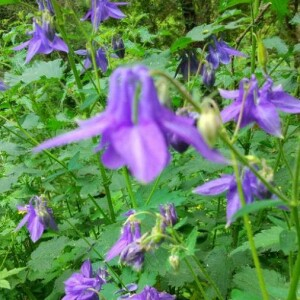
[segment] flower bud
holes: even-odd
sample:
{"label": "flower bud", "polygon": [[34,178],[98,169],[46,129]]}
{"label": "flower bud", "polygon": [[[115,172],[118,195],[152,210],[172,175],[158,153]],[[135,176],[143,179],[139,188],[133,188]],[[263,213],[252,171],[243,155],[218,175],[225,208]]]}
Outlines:
{"label": "flower bud", "polygon": [[112,38],[112,46],[115,53],[118,57],[123,59],[125,55],[125,46],[123,41],[120,35],[118,34]]}
{"label": "flower bud", "polygon": [[168,259],[171,266],[175,271],[178,271],[180,262],[179,260],[179,256],[177,254],[173,254],[169,256],[169,259]]}
{"label": "flower bud", "polygon": [[258,46],[257,53],[258,61],[259,65],[263,68],[264,72],[266,73],[267,68],[268,54],[266,49],[264,45],[260,36],[261,35],[257,35],[257,48]]}
{"label": "flower bud", "polygon": [[210,63],[203,63],[203,64],[201,67],[200,73],[202,76],[203,83],[208,87],[212,87],[214,85],[215,81],[215,69],[214,69],[212,64]]}
{"label": "flower bud", "polygon": [[163,78],[161,78],[157,81],[156,86],[156,88],[158,92],[158,94],[159,100],[162,105],[166,107],[171,108],[171,102],[169,94],[169,84],[167,80]]}
{"label": "flower bud", "polygon": [[217,105],[214,100],[207,98],[205,98],[201,105],[202,110],[197,122],[197,127],[198,129],[201,133],[206,142],[211,146],[213,146],[218,135],[219,130],[221,126],[222,122],[219,110]]}

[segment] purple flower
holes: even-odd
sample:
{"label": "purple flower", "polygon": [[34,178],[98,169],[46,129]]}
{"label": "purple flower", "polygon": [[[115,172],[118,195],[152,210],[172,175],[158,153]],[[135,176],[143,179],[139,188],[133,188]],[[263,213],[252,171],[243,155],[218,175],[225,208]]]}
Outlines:
{"label": "purple flower", "polygon": [[281,86],[273,87],[273,82],[269,77],[261,88],[258,87],[258,82],[253,74],[251,79],[243,79],[240,83],[239,90],[229,91],[219,90],[222,97],[231,99],[235,99],[235,101],[224,109],[221,113],[223,122],[225,123],[233,119],[237,122],[240,117],[241,119],[240,127],[243,127],[252,123],[256,123],[265,131],[270,134],[281,137],[281,128],[278,110],[289,113],[300,113],[300,101],[297,99],[284,92]]}
{"label": "purple flower", "polygon": [[52,25],[48,21],[43,21],[42,27],[34,20],[34,31],[28,33],[33,36],[31,39],[14,48],[17,51],[22,49],[28,47],[27,56],[25,62],[28,63],[37,53],[48,54],[56,50],[61,51],[68,52],[68,48],[64,41],[60,38],[55,33]]}
{"label": "purple flower", "polygon": [[9,87],[5,84],[3,83],[5,82],[0,81],[0,91],[4,91],[8,89]]}
{"label": "purple flower", "polygon": [[214,85],[215,81],[215,69],[214,69],[212,64],[207,62],[205,63],[203,63],[201,67],[200,73],[202,76],[203,83],[208,87],[212,87]]}
{"label": "purple flower", "polygon": [[118,36],[113,37],[112,42],[112,46],[115,53],[119,58],[124,58],[125,54],[125,46],[123,41],[120,35],[116,35]]}
{"label": "purple flower", "polygon": [[140,300],[172,300],[176,299],[176,297],[165,292],[160,292],[158,291],[154,288],[150,286],[145,286],[145,287],[141,293],[129,296],[124,298],[124,295],[121,299]]}
{"label": "purple flower", "polygon": [[212,64],[213,68],[217,69],[220,63],[225,64],[231,63],[230,62],[230,56],[235,56],[246,57],[248,56],[239,51],[231,47],[226,43],[222,40],[217,40],[215,36],[213,36],[213,44],[208,45],[208,50],[209,52],[206,58],[207,61]]}
{"label": "purple flower", "polygon": [[177,68],[175,74],[175,78],[178,73],[182,74],[183,77],[185,81],[189,81],[188,80],[191,75],[195,75],[197,73],[199,65],[199,62],[194,51],[190,50],[186,51],[184,51],[180,58],[181,60]]}
{"label": "purple flower", "polygon": [[120,255],[120,261],[128,265],[133,266],[136,270],[140,270],[142,266],[144,259],[144,250],[141,246],[140,242],[141,234],[140,223],[136,221],[131,221],[130,217],[122,229],[120,238],[118,240],[114,245],[109,251],[106,256],[106,261],[108,261],[119,255]]}
{"label": "purple flower", "polygon": [[127,5],[127,2],[117,2],[113,3],[108,1],[109,0],[92,0],[91,7],[91,8],[87,13],[82,19],[83,21],[88,20],[90,19],[92,23],[95,30],[99,27],[100,23],[110,18],[121,19],[125,17],[125,16],[122,12],[118,7],[118,6]]}
{"label": "purple flower", "polygon": [[39,7],[40,12],[41,11],[45,11],[45,9],[49,11],[53,16],[54,14],[54,10],[53,5],[51,1],[52,0],[37,0],[37,3]]}
{"label": "purple flower", "polygon": [[174,226],[177,222],[178,219],[176,211],[174,204],[168,204],[164,205],[160,205],[159,210],[160,208],[160,213],[163,218],[163,225],[164,227],[169,226]]}
{"label": "purple flower", "polygon": [[131,172],[139,181],[147,183],[153,180],[163,170],[170,160],[170,155],[168,151],[170,136],[175,134],[187,143],[193,146],[206,158],[216,162],[222,162],[226,161],[221,154],[207,145],[201,135],[193,125],[194,121],[189,118],[178,116],[160,104],[154,82],[149,73],[148,69],[143,66],[138,66],[131,68],[119,68],[111,74],[107,108],[104,112],[86,121],[79,122],[79,128],[50,140],[46,141],[33,150],[37,151],[66,144],[102,134],[102,139],[96,150],[104,150],[102,160],[105,166],[114,169],[127,165]]}
{"label": "purple flower", "polygon": [[[99,48],[96,52],[95,50],[95,58],[96,64],[102,71],[103,72],[107,72],[108,62],[105,51],[103,48]],[[86,56],[86,58],[84,62],[84,70],[86,70],[92,67],[92,57],[90,51],[86,50],[79,50],[75,51],[76,54]]]}
{"label": "purple flower", "polygon": [[26,213],[25,217],[21,221],[15,230],[19,230],[22,227],[27,223],[27,229],[29,230],[32,241],[35,242],[41,237],[45,229],[50,228],[57,231],[57,226],[53,218],[53,212],[51,208],[47,207],[46,200],[41,197],[35,196],[30,201],[28,205],[22,206],[18,206],[18,210],[22,213]]}
{"label": "purple flower", "polygon": [[65,291],[66,295],[61,300],[98,300],[99,298],[97,293],[107,281],[108,274],[105,269],[99,269],[94,275],[93,273],[92,266],[90,260],[86,260],[81,267],[80,273],[75,273],[68,279],[64,282],[65,286]]}
{"label": "purple flower", "polygon": [[[220,179],[212,180],[198,187],[194,191],[195,193],[203,195],[217,195],[227,191],[227,227],[234,221],[232,218],[235,213],[241,208],[241,203],[238,192],[237,186],[236,179],[234,175],[223,175]],[[253,203],[254,197],[260,199],[265,199],[265,196],[269,196],[271,195],[267,190],[265,186],[256,177],[249,169],[243,169],[241,179],[243,191],[244,196],[246,204]]]}

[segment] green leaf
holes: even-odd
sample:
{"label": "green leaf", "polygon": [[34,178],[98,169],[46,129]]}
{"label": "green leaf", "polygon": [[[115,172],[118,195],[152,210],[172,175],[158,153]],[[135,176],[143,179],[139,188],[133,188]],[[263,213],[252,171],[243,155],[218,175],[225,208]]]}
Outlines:
{"label": "green leaf", "polygon": [[15,275],[22,271],[23,270],[27,268],[23,267],[21,268],[15,268],[11,270],[7,271],[7,269],[5,269],[1,271],[0,272],[0,279],[4,279],[10,276]]}
{"label": "green leaf", "polygon": [[196,243],[198,235],[198,231],[196,226],[189,235],[186,240],[186,242],[187,254],[192,255],[194,254],[195,250]]}
{"label": "green leaf", "polygon": [[247,292],[236,289],[233,289],[231,295],[230,299],[233,300],[261,300],[261,297],[258,296],[250,292]]}
{"label": "green leaf", "polygon": [[300,24],[300,13],[296,13],[294,17],[291,19],[289,23],[293,25],[295,25]]}
{"label": "green leaf", "polygon": [[78,151],[70,160],[68,164],[68,170],[72,171],[80,169],[82,166],[82,165],[79,160],[80,155],[80,151]]}
{"label": "green leaf", "polygon": [[280,234],[279,238],[280,246],[281,250],[283,251],[285,255],[287,255],[292,251],[296,250],[297,248],[296,238],[296,234],[294,231],[288,230],[283,230]]}
{"label": "green leaf", "polygon": [[171,45],[170,49],[171,53],[172,53],[179,50],[184,49],[192,42],[193,42],[191,38],[189,37],[182,37],[178,39]]}
{"label": "green leaf", "polygon": [[[279,236],[283,230],[281,227],[274,226],[269,229],[265,230],[263,230],[254,236],[254,240],[255,242],[256,248],[262,252],[267,251],[280,251]],[[237,248],[230,253],[230,255],[232,255],[238,252],[243,251],[250,249],[249,243],[248,241],[243,243],[243,245]]]}
{"label": "green leaf", "polygon": [[262,200],[260,201],[256,201],[252,203],[246,205],[235,213],[233,216],[233,220],[235,220],[247,214],[253,213],[263,209],[274,207],[277,207],[281,205],[285,205],[285,203],[280,200]]}
{"label": "green leaf", "polygon": [[0,279],[0,289],[3,288],[7,289],[11,289],[10,283],[6,280]]}
{"label": "green leaf", "polygon": [[192,30],[188,32],[186,36],[190,38],[194,41],[203,41],[213,34],[215,34],[223,29],[225,27],[222,25],[210,24],[208,25],[204,24],[193,28]]}
{"label": "green leaf", "polygon": [[227,9],[240,4],[245,4],[250,3],[250,0],[233,0],[229,1],[226,5],[222,6],[222,11],[227,10]]}
{"label": "green leaf", "polygon": [[277,36],[273,36],[275,37],[268,38],[263,40],[263,43],[267,49],[275,49],[278,53],[282,55],[287,53],[288,51],[288,47],[284,41],[279,37]]}
{"label": "green leaf", "polygon": [[0,5],[1,5],[16,4],[20,2],[19,0],[0,0]]}
{"label": "green leaf", "polygon": [[272,9],[276,12],[280,20],[281,19],[288,13],[288,0],[271,0],[272,5]]}
{"label": "green leaf", "polygon": [[25,119],[22,124],[22,127],[27,130],[30,130],[37,127],[40,117],[33,113],[28,114],[25,118]]}

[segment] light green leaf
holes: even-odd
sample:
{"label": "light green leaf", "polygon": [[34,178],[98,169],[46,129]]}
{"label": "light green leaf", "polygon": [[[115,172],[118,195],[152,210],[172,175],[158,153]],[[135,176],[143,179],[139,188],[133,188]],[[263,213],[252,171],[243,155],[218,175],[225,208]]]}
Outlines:
{"label": "light green leaf", "polygon": [[280,247],[284,254],[288,255],[290,251],[293,251],[297,249],[296,236],[296,232],[289,230],[283,230],[280,234],[279,239],[280,243]]}
{"label": "light green leaf", "polygon": [[272,5],[272,9],[276,12],[279,18],[282,19],[288,12],[288,0],[271,0]]}
{"label": "light green leaf", "polygon": [[193,255],[195,251],[196,241],[197,241],[198,233],[197,227],[195,227],[189,235],[186,240],[186,244],[187,252],[188,255]]}
{"label": "light green leaf", "polygon": [[30,130],[37,127],[40,117],[33,113],[28,114],[25,118],[25,119],[22,124],[22,127],[27,130]]}
{"label": "light green leaf", "polygon": [[7,289],[11,289],[10,283],[6,280],[0,279],[0,289],[3,288]]}
{"label": "light green leaf", "polygon": [[[260,252],[269,251],[267,250],[274,251],[280,251],[279,236],[283,230],[281,227],[274,226],[269,229],[265,230],[263,230],[254,236],[254,239],[256,247]],[[237,248],[230,253],[230,255],[234,255],[233,254],[238,252],[243,251],[250,249],[249,243],[248,241],[243,243],[243,245]]]}
{"label": "light green leaf", "polygon": [[263,40],[263,43],[267,49],[275,49],[278,53],[282,55],[287,53],[288,51],[288,47],[284,41],[279,37],[277,36],[273,36],[275,37],[268,38]]}
{"label": "light green leaf", "polygon": [[295,25],[300,24],[300,13],[296,13],[294,17],[291,19],[290,24]]}
{"label": "light green leaf", "polygon": [[222,6],[222,11],[240,4],[245,4],[250,3],[250,0],[230,0],[232,1],[228,1],[228,3],[226,5]]}
{"label": "light green leaf", "polygon": [[10,276],[15,275],[22,271],[23,270],[27,268],[23,267],[21,268],[15,268],[11,270],[7,271],[9,270],[5,269],[1,271],[0,272],[0,279],[4,279]]}
{"label": "light green leaf", "polygon": [[204,24],[193,28],[192,30],[188,32],[186,36],[190,38],[194,41],[203,41],[213,34],[215,34],[220,31],[225,27],[222,25],[209,24],[209,25]]}
{"label": "light green leaf", "polygon": [[0,0],[0,5],[1,5],[16,4],[20,2],[20,0]]}
{"label": "light green leaf", "polygon": [[184,49],[192,42],[192,39],[189,37],[182,37],[178,39],[171,45],[170,50],[172,53],[179,50]]}

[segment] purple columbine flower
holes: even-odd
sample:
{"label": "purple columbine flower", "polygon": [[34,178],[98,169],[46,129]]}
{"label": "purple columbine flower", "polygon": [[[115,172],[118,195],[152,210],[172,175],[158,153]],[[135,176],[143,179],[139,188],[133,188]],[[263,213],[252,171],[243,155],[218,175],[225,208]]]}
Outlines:
{"label": "purple columbine flower", "polygon": [[224,163],[225,159],[219,152],[210,148],[193,125],[194,121],[189,118],[178,116],[168,109],[160,104],[155,86],[147,68],[143,66],[138,66],[131,68],[119,68],[111,75],[110,82],[107,108],[104,112],[88,120],[79,122],[79,128],[50,140],[46,141],[34,149],[35,152],[95,136],[102,135],[101,141],[96,150],[104,150],[101,161],[109,168],[115,169],[126,165],[134,176],[141,182],[147,183],[153,180],[163,170],[170,160],[168,148],[170,135],[175,134],[187,143],[193,146],[206,158],[216,162]]}
{"label": "purple columbine flower", "polygon": [[273,82],[269,77],[261,88],[258,87],[258,82],[253,74],[251,79],[242,79],[239,86],[239,90],[227,91],[221,89],[219,90],[222,97],[235,100],[233,103],[226,107],[224,109],[221,113],[222,120],[225,123],[233,119],[237,122],[241,117],[240,128],[252,123],[257,123],[263,130],[272,135],[281,137],[281,125],[278,110],[289,113],[300,113],[300,102],[299,100],[284,92],[281,86],[273,87]]}
{"label": "purple columbine flower", "polygon": [[209,52],[206,58],[207,61],[212,64],[213,68],[216,69],[218,68],[220,63],[225,64],[226,64],[230,63],[230,56],[234,56],[247,57],[245,54],[231,47],[221,39],[217,40],[217,39],[214,35],[213,38],[213,43],[208,46],[208,52]]}
{"label": "purple columbine flower", "polygon": [[187,50],[189,51],[184,51],[180,58],[180,62],[177,68],[175,73],[175,77],[176,77],[178,73],[182,74],[184,80],[187,81],[188,81],[190,76],[196,74],[198,70],[199,64],[199,62],[194,51],[192,50]]}
{"label": "purple columbine flower", "polygon": [[176,297],[165,292],[161,292],[157,291],[154,287],[149,286],[145,286],[145,287],[141,293],[129,296],[123,296],[120,298],[118,299],[143,300],[172,300],[176,299]]}
{"label": "purple columbine flower", "polygon": [[34,30],[28,34],[33,36],[31,39],[14,48],[17,51],[22,49],[28,47],[28,50],[25,62],[27,63],[38,53],[44,54],[48,54],[56,50],[66,52],[68,52],[68,48],[65,42],[60,38],[56,34],[53,27],[50,22],[43,20],[42,28],[35,20],[33,26],[34,26]]}
{"label": "purple columbine flower", "polygon": [[160,211],[160,214],[163,218],[163,225],[164,227],[169,226],[174,226],[177,222],[178,219],[176,211],[174,204],[168,204],[164,205],[160,205],[159,207]]}
{"label": "purple columbine flower", "polygon": [[[95,58],[96,64],[102,71],[103,72],[107,72],[108,62],[105,51],[103,48],[99,48],[96,52],[95,50]],[[86,58],[84,62],[84,70],[86,70],[92,67],[93,66],[92,61],[92,56],[89,50],[78,50],[74,52],[77,53],[75,54],[86,56]]]}
{"label": "purple columbine flower", "polygon": [[120,261],[128,265],[133,266],[136,270],[140,270],[144,261],[144,253],[145,251],[141,245],[140,240],[141,242],[141,234],[140,223],[136,221],[133,221],[129,218],[125,224],[121,231],[121,235],[119,239],[109,251],[106,256],[106,261],[108,261],[119,255],[120,255]]}
{"label": "purple columbine flower", "polygon": [[[238,192],[237,186],[236,179],[234,175],[224,175],[218,179],[212,180],[198,187],[194,191],[195,193],[203,195],[217,195],[227,191],[227,227],[234,221],[232,218],[235,213],[241,208],[241,203]],[[241,180],[242,184],[243,192],[246,204],[252,203],[255,197],[260,200],[265,199],[266,196],[271,196],[270,192],[266,188],[263,184],[250,170],[245,168],[242,172]]]}
{"label": "purple columbine flower", "polygon": [[208,62],[204,62],[201,67],[200,73],[202,76],[202,80],[205,86],[206,85],[207,87],[211,87],[214,85],[215,81],[215,69],[214,69],[212,64]]}
{"label": "purple columbine flower", "polygon": [[129,4],[126,2],[111,2],[107,0],[90,0],[92,1],[91,6],[91,8],[82,19],[82,21],[88,20],[90,19],[92,23],[95,30],[99,27],[100,23],[110,18],[121,19],[125,17],[125,14],[117,7],[120,6]]}
{"label": "purple columbine flower", "polygon": [[107,281],[108,274],[105,269],[100,269],[95,273],[93,273],[92,266],[90,260],[86,260],[81,267],[80,273],[75,273],[68,279],[64,282],[65,286],[65,291],[66,295],[61,300],[98,300],[99,298],[97,292],[101,290],[103,283],[104,285]]}
{"label": "purple columbine flower", "polygon": [[123,59],[125,56],[125,46],[123,41],[120,35],[117,35],[112,38],[112,46],[115,53],[118,57]]}
{"label": "purple columbine flower", "polygon": [[18,206],[19,213],[26,213],[25,217],[21,221],[15,230],[19,230],[22,227],[27,223],[27,229],[29,230],[31,239],[35,243],[42,235],[45,229],[50,228],[57,231],[57,226],[53,218],[53,212],[51,208],[47,207],[46,200],[41,197],[35,196],[30,201],[28,205],[22,206]]}

